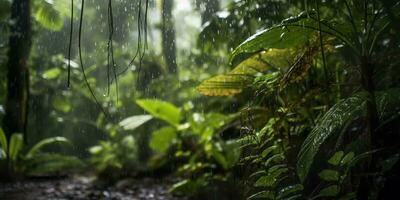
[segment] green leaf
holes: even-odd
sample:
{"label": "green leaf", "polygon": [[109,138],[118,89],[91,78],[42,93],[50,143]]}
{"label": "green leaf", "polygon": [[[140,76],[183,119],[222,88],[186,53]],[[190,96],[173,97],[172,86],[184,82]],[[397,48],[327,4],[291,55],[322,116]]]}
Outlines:
{"label": "green leaf", "polygon": [[343,166],[349,163],[351,162],[349,161],[352,161],[355,155],[354,152],[350,152],[346,154],[343,158],[340,163],[341,166]]}
{"label": "green leaf", "polygon": [[15,161],[18,157],[19,154],[22,149],[23,145],[23,135],[21,134],[13,133],[10,139],[9,152],[9,157],[11,161]]}
{"label": "green leaf", "polygon": [[262,191],[258,192],[248,197],[247,200],[260,199],[274,199],[274,193],[271,191]]}
{"label": "green leaf", "polygon": [[35,20],[41,25],[46,28],[52,31],[57,31],[61,29],[63,25],[63,17],[60,13],[55,7],[53,3],[49,1],[43,1],[39,4],[38,4],[34,13]]}
{"label": "green leaf", "polygon": [[133,130],[142,125],[153,118],[151,115],[136,115],[134,116],[133,116],[126,118],[119,123],[120,126],[123,127],[124,130]]}
{"label": "green leaf", "polygon": [[[239,54],[248,53],[253,53],[258,51],[272,48],[283,49],[292,48],[303,44],[308,41],[314,31],[314,30],[305,27],[306,24],[313,24],[314,20],[306,18],[308,13],[302,13],[297,16],[289,19],[291,20],[285,20],[280,24],[276,26],[266,29],[255,34],[247,39],[236,48],[232,53],[231,58],[232,62]],[[288,27],[289,24],[295,24],[300,26],[294,26]]]}
{"label": "green leaf", "polygon": [[82,161],[76,157],[58,154],[50,153],[43,153],[45,154],[36,155],[24,161],[24,165],[26,165],[26,173],[30,175],[40,175],[52,173],[56,173],[61,171],[65,172],[65,170],[77,169],[79,167],[83,167],[84,165]]}
{"label": "green leaf", "polygon": [[276,199],[283,199],[283,198],[298,192],[303,190],[304,189],[303,185],[299,184],[294,184],[296,185],[285,186],[287,187],[282,188],[279,192],[278,198]]}
{"label": "green leaf", "polygon": [[67,138],[63,137],[50,137],[52,138],[47,138],[42,140],[37,143],[30,149],[26,155],[27,158],[31,158],[32,157],[44,147],[48,145],[54,144],[57,143],[61,143],[70,144],[69,140]]}
{"label": "green leaf", "polygon": [[181,119],[181,114],[179,108],[176,107],[172,104],[168,102],[163,101],[154,99],[143,99],[141,100],[137,100],[136,103],[142,108],[154,117],[165,121],[169,123],[174,126],[178,126]]}
{"label": "green leaf", "polygon": [[53,99],[52,103],[53,107],[57,110],[61,111],[65,113],[69,112],[71,110],[71,106],[70,102],[65,98],[67,97],[63,97],[57,96]]}
{"label": "green leaf", "polygon": [[5,134],[2,128],[0,126],[0,145],[1,149],[3,149],[5,153],[7,151],[8,147],[7,139]]}
{"label": "green leaf", "polygon": [[173,127],[168,126],[157,130],[152,133],[152,136],[150,140],[150,147],[154,150],[158,152],[162,153],[166,152],[176,137],[176,129]]}
{"label": "green leaf", "polygon": [[272,171],[269,171],[267,176],[263,176],[258,179],[255,183],[254,186],[257,187],[270,187],[278,183],[278,180],[280,176],[288,171],[288,168],[284,167],[282,168],[278,168]]}
{"label": "green leaf", "polygon": [[49,80],[57,78],[61,73],[61,70],[58,68],[53,68],[48,70],[47,70],[43,73],[42,77],[45,79],[48,79]]}
{"label": "green leaf", "polygon": [[339,192],[339,187],[336,185],[332,185],[330,186],[329,186],[325,188],[320,191],[318,196],[323,197],[331,197],[336,196]]}
{"label": "green leaf", "polygon": [[335,166],[339,165],[340,162],[344,154],[344,152],[343,151],[339,151],[335,153],[328,161],[328,163],[329,163]]}
{"label": "green leaf", "polygon": [[309,170],[320,147],[325,141],[328,137],[335,133],[339,132],[344,128],[346,123],[357,118],[357,117],[362,115],[365,111],[366,99],[365,95],[359,94],[353,96],[346,99],[342,100],[329,109],[307,137],[303,143],[300,150],[298,155],[297,170],[300,180],[304,181],[308,174]]}
{"label": "green leaf", "polygon": [[338,171],[334,170],[327,169],[323,170],[319,173],[319,177],[325,181],[338,181],[339,179],[339,175]]}

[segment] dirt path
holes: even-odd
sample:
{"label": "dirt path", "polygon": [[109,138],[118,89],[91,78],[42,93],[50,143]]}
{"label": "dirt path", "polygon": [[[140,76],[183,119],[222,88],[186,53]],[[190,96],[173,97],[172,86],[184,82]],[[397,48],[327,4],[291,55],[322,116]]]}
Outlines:
{"label": "dirt path", "polygon": [[113,186],[102,187],[92,184],[87,179],[77,178],[72,179],[50,180],[35,180],[11,183],[0,183],[0,200],[58,200],[101,200],[99,199],[109,200],[182,200],[182,198],[174,197],[170,194],[167,191],[171,183],[168,181],[162,181],[151,179],[142,179],[138,180],[128,179],[120,181]]}

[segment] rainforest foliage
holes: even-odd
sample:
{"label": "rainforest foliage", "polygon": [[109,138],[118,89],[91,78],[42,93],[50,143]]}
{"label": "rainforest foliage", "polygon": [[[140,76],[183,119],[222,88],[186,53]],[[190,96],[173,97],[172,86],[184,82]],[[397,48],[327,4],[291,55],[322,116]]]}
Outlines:
{"label": "rainforest foliage", "polygon": [[29,0],[0,0],[0,120],[0,174],[8,179],[25,178],[46,174],[84,173],[91,172],[98,178],[113,182],[125,177],[152,176],[158,178],[173,176],[178,178],[169,191],[175,195],[198,199],[391,199],[400,183],[400,36],[400,2],[393,0],[354,0],[332,1],[308,0],[289,1],[263,0],[159,0],[116,1],[110,0]]}

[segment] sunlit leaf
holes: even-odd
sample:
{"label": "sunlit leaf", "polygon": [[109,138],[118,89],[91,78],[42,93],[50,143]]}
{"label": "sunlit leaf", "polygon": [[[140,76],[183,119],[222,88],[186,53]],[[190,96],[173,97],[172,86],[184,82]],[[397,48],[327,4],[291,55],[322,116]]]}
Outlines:
{"label": "sunlit leaf", "polygon": [[148,121],[153,118],[151,115],[137,115],[133,116],[126,118],[118,124],[126,130],[133,130],[140,126]]}
{"label": "sunlit leaf", "polygon": [[53,107],[57,110],[61,111],[65,113],[69,112],[71,109],[71,105],[69,101],[64,97],[61,97],[57,96],[53,99],[52,103]]}
{"label": "sunlit leaf", "polygon": [[142,108],[154,117],[165,121],[171,124],[171,125],[178,126],[180,122],[181,118],[181,114],[179,108],[168,102],[163,101],[155,99],[140,99],[142,100],[137,100],[136,103]]}
{"label": "sunlit leaf", "polygon": [[152,149],[158,152],[162,153],[166,152],[176,137],[176,129],[172,127],[168,126],[157,130],[152,133],[152,136],[150,140],[150,144],[149,144]]}
{"label": "sunlit leaf", "polygon": [[49,1],[42,1],[41,3],[37,5],[37,9],[34,12],[34,14],[36,21],[44,27],[48,29],[53,31],[57,31],[61,29],[63,25],[63,17],[60,13],[54,6],[54,4]]}
{"label": "sunlit leaf", "polygon": [[44,79],[48,79],[49,80],[57,78],[61,73],[61,70],[58,68],[54,68],[47,70],[42,74],[44,75],[42,75]]}
{"label": "sunlit leaf", "polygon": [[289,62],[293,57],[294,50],[289,49],[271,49],[259,52],[256,54],[249,57],[241,62],[232,70],[229,73],[213,77],[202,82],[197,88],[198,91],[204,95],[211,96],[228,96],[237,94],[242,92],[242,90],[250,85],[253,81],[256,76],[265,73],[269,69],[277,69],[283,67],[288,67],[290,62]]}

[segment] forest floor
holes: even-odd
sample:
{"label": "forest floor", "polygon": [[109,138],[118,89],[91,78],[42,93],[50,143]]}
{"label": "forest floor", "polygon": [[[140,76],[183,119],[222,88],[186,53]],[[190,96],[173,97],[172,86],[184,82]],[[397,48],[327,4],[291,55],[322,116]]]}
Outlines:
{"label": "forest floor", "polygon": [[102,186],[92,183],[88,178],[80,177],[73,178],[55,179],[28,180],[11,183],[0,183],[0,200],[67,200],[73,199],[76,200],[101,200],[99,199],[109,200],[182,200],[182,198],[175,197],[168,193],[168,189],[172,182],[167,180],[157,180],[149,178],[137,179],[124,179],[111,186]]}

